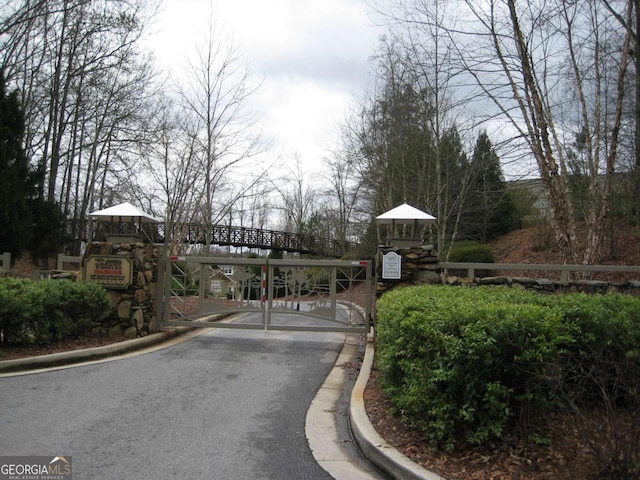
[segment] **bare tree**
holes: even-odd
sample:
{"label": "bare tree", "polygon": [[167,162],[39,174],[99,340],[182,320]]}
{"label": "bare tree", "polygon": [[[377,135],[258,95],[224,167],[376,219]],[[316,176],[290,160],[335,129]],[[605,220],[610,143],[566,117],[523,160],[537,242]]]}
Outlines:
{"label": "bare tree", "polygon": [[167,97],[162,98],[155,124],[151,125],[151,136],[148,142],[141,144],[140,156],[144,159],[149,176],[143,184],[149,201],[150,211],[157,210],[157,216],[164,218],[164,240],[170,254],[175,255],[183,253],[188,225],[193,219],[193,207],[198,196],[198,187],[200,180],[200,171],[193,167],[196,148],[196,139],[184,130],[183,125],[185,120],[181,115],[181,110],[175,108],[174,103]]}
{"label": "bare tree", "polygon": [[187,83],[181,88],[179,93],[185,108],[192,118],[190,135],[196,140],[194,153],[197,157],[197,163],[190,162],[190,168],[196,168],[200,173],[199,185],[201,194],[196,203],[198,209],[197,216],[207,229],[205,252],[211,251],[211,226],[225,216],[238,195],[234,179],[244,170],[245,175],[251,171],[251,160],[262,151],[260,136],[254,133],[255,119],[246,110],[247,99],[256,92],[256,87],[251,86],[248,70],[241,55],[229,40],[224,39],[211,20],[204,49],[198,49],[196,60],[189,63]]}
{"label": "bare tree", "polygon": [[247,185],[247,188],[242,190],[242,195],[238,197],[234,203],[228,210],[228,216],[227,225],[261,229],[267,227],[269,223],[273,208],[271,194],[272,189],[266,177],[257,182]]}
{"label": "bare tree", "polygon": [[302,164],[299,155],[294,154],[293,166],[288,166],[285,174],[276,179],[272,179],[272,183],[274,190],[279,196],[280,203],[279,208],[282,214],[281,223],[281,228],[285,231],[301,234],[315,234],[314,227],[312,220],[320,209],[317,204],[318,194],[316,187],[306,182]]}
{"label": "bare tree", "polygon": [[[452,246],[459,227],[460,214],[465,201],[466,187],[472,172],[466,169],[462,178],[458,169],[451,170],[451,161],[442,156],[452,153],[447,151],[447,143],[452,132],[458,135],[468,127],[461,114],[469,103],[468,92],[462,93],[460,86],[461,72],[455,58],[455,48],[452,37],[445,32],[445,18],[449,28],[455,28],[457,17],[455,6],[444,0],[417,0],[412,3],[396,2],[391,10],[382,13],[392,21],[405,54],[404,67],[410,75],[414,84],[420,85],[421,99],[428,114],[424,116],[425,126],[431,133],[430,141],[424,143],[424,148],[429,149],[430,161],[421,162],[420,176],[424,181],[419,185],[421,201],[436,217],[437,243],[440,249],[447,243]],[[452,191],[451,183],[459,180],[459,188]]]}
{"label": "bare tree", "polygon": [[[141,156],[145,159],[150,177],[146,183],[146,194],[150,199],[150,209],[158,211],[158,216],[164,216],[165,244],[169,245],[169,251],[173,254],[184,253],[189,229],[196,223],[198,228],[212,228],[213,220],[208,225],[202,222],[202,193],[206,179],[202,174],[201,161],[200,139],[192,133],[196,130],[190,122],[194,118],[189,116],[170,99],[166,99],[157,117],[157,122],[152,128],[153,135],[141,151]],[[234,180],[233,188],[225,190],[224,197],[216,197],[216,205],[220,209],[215,218],[216,222],[231,222],[238,220],[242,226],[246,212],[238,205],[253,200],[250,216],[252,227],[256,221],[262,227],[266,221],[265,207],[258,200],[267,198],[263,191],[263,176],[259,171],[258,174],[246,174],[241,181]],[[220,189],[218,195],[222,194]]]}
{"label": "bare tree", "polygon": [[378,59],[379,83],[376,90],[346,130],[346,144],[350,155],[354,160],[361,183],[362,190],[368,198],[374,216],[405,202],[437,215],[437,242],[439,249],[456,236],[469,175],[464,145],[457,126],[452,117],[454,111],[449,100],[448,84],[453,78],[450,72],[445,76],[439,61],[445,61],[437,53],[420,51],[401,40],[383,42],[382,53]]}
{"label": "bare tree", "polygon": [[[3,69],[11,74],[11,81],[20,89],[27,120],[25,147],[28,154],[39,167],[41,197],[58,202],[67,216],[73,219],[73,237],[83,239],[87,212],[96,205],[100,206],[114,185],[130,181],[133,144],[144,140],[146,114],[153,115],[148,103],[153,72],[149,60],[139,53],[138,42],[155,10],[156,2],[117,0],[105,3],[92,0],[55,0],[49,1],[26,0],[5,2],[7,7],[0,15],[0,40]],[[80,244],[76,242],[73,250],[78,251]]]}
{"label": "bare tree", "polygon": [[[585,218],[587,230],[582,257],[583,263],[596,263],[600,258],[606,217],[609,212],[613,174],[617,152],[624,94],[624,81],[630,56],[630,34],[624,35],[617,51],[609,46],[614,40],[612,24],[615,20],[598,1],[572,2],[559,0],[544,3],[532,2],[525,8],[512,0],[494,1],[485,10],[467,1],[476,25],[483,27],[473,32],[474,39],[485,38],[489,43],[470,52],[462,44],[459,53],[465,66],[486,95],[519,133],[537,163],[540,176],[546,188],[556,240],[561,247],[565,261],[575,262],[581,249],[577,238],[574,207],[569,184],[570,171],[567,160],[567,138],[574,132],[583,132],[588,167],[589,191],[588,211]],[[615,72],[613,88],[605,72]],[[625,15],[630,19],[631,9],[630,3]],[[498,75],[507,81],[496,83]]]}
{"label": "bare tree", "polygon": [[[564,0],[520,2],[514,0],[458,1],[453,15],[434,15],[425,7],[429,2],[422,0],[399,0],[400,13],[393,19],[416,34],[412,37],[413,43],[427,41],[437,23],[440,38],[446,38],[451,62],[458,67],[471,93],[468,97],[476,102],[475,112],[485,112],[484,121],[490,124],[501,123],[517,133],[513,139],[524,145],[536,164],[538,172],[546,188],[553,227],[565,261],[577,261],[580,253],[584,263],[597,262],[602,248],[604,220],[609,211],[613,176],[618,151],[625,92],[625,79],[631,55],[631,28],[621,35],[615,25],[618,21],[630,27],[635,0],[624,0],[624,5],[615,16],[605,2],[590,0],[579,2]],[[586,214],[587,234],[579,243],[569,180],[571,174],[567,150],[578,132],[583,134],[589,182],[589,209]]]}
{"label": "bare tree", "polygon": [[332,237],[343,243],[349,242],[355,239],[364,237],[364,230],[362,226],[368,218],[362,219],[359,214],[361,184],[357,180],[354,163],[346,159],[336,156],[327,162],[328,170],[327,178],[330,184],[324,196],[327,200],[327,208],[324,209],[327,220],[331,225]]}
{"label": "bare tree", "polygon": [[[632,198],[632,211],[635,216],[636,225],[640,225],[640,80],[640,46],[639,42],[640,22],[640,0],[601,0],[607,9],[631,37],[631,57],[630,61],[633,65],[633,72],[628,83],[629,98],[633,98],[633,101],[626,101],[626,122],[623,122],[621,133],[621,160],[622,169],[632,173],[629,190]],[[632,11],[630,16],[624,12]],[[627,161],[622,160],[626,157]]]}

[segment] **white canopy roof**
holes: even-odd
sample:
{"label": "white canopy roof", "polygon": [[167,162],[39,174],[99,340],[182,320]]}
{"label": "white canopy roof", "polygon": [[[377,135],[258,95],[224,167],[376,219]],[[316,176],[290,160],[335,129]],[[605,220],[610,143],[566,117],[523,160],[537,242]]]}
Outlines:
{"label": "white canopy roof", "polygon": [[162,223],[163,221],[143,211],[127,202],[126,202],[98,211],[90,213],[90,217],[98,217],[103,219],[107,219],[112,222],[128,222],[135,221],[147,223]]}
{"label": "white canopy roof", "polygon": [[427,224],[435,222],[436,218],[429,214],[409,205],[405,203],[376,217],[376,223],[381,224],[413,224],[415,221],[418,224]]}

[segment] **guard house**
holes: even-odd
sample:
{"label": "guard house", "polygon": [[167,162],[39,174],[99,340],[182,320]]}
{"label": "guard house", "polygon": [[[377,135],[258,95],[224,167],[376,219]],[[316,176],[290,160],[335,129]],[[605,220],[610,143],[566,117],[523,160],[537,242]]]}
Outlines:
{"label": "guard house", "polygon": [[404,248],[418,246],[422,245],[426,226],[434,223],[436,218],[429,214],[409,205],[405,203],[376,217],[375,221],[378,226],[383,225],[387,225],[387,246],[392,246]]}
{"label": "guard house", "polygon": [[119,243],[134,243],[146,241],[152,243],[149,238],[144,238],[146,233],[143,225],[163,223],[163,220],[155,217],[147,213],[127,202],[126,202],[101,210],[90,213],[89,215],[92,219],[100,221],[102,229],[101,233],[105,236],[108,242]]}
{"label": "guard house", "polygon": [[431,245],[423,245],[425,229],[435,222],[436,218],[405,203],[375,218],[379,230],[382,225],[387,227],[386,245],[380,245],[376,257],[376,294],[379,295],[399,285],[412,285],[430,283],[440,283],[438,251]]}

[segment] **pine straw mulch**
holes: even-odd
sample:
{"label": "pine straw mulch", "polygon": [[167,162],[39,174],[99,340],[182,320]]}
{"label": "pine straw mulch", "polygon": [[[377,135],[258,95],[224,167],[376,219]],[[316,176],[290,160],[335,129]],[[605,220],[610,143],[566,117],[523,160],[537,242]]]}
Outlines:
{"label": "pine straw mulch", "polygon": [[[411,460],[449,480],[603,480],[640,479],[640,411],[622,412],[614,416],[601,412],[591,412],[588,417],[557,413],[546,418],[544,425],[539,425],[539,432],[551,442],[547,446],[507,437],[504,442],[469,448],[455,453],[439,452],[432,450],[423,436],[400,418],[392,415],[392,406],[379,385],[379,372],[374,369],[365,392],[365,406],[371,422],[382,437]],[[561,264],[561,255],[549,230],[541,227],[533,227],[512,232],[492,242],[491,246],[497,263]],[[608,242],[602,264],[619,265],[640,265],[640,238],[637,228],[624,219],[617,219],[610,230],[614,233],[613,240]],[[593,279],[612,281],[622,281],[630,278],[637,279],[637,274],[604,274],[594,274]],[[624,462],[620,459],[628,459],[636,465],[636,471],[626,476],[615,468]],[[536,276],[536,271],[507,271],[502,274],[509,276]],[[537,272],[539,278],[554,278],[554,272]]]}
{"label": "pine straw mulch", "polygon": [[[478,447],[468,447],[458,452],[452,453],[434,451],[423,436],[400,418],[391,414],[392,406],[379,385],[379,372],[374,368],[364,395],[366,411],[374,427],[385,440],[414,462],[449,480],[573,480],[640,479],[640,434],[638,412],[625,412],[614,417],[601,412],[593,412],[587,417],[557,413],[546,418],[540,430],[543,436],[551,441],[548,446],[507,437],[503,443],[492,443]],[[622,463],[621,459],[629,459],[638,469],[633,476],[625,476],[615,469]]]}

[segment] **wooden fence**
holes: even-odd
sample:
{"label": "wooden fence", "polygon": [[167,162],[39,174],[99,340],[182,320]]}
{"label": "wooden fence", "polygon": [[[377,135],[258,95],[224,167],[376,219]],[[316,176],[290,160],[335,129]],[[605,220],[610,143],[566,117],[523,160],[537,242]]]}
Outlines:
{"label": "wooden fence", "polygon": [[0,258],[1,265],[0,266],[0,277],[3,276],[8,276],[10,272],[11,262],[11,253],[9,252],[4,252]]}
{"label": "wooden fence", "polygon": [[560,282],[567,282],[572,273],[582,273],[586,272],[601,273],[634,273],[640,280],[640,266],[600,265],[592,265],[570,264],[563,265],[555,264],[516,264],[494,263],[449,262],[442,262],[438,265],[445,271],[467,271],[465,276],[474,279],[476,276],[476,271],[487,271],[498,272],[502,271],[559,272],[560,276]]}
{"label": "wooden fence", "polygon": [[57,270],[65,270],[65,264],[73,264],[80,268],[82,261],[82,256],[71,256],[60,253],[57,257]]}
{"label": "wooden fence", "polygon": [[[440,262],[440,266],[444,272],[451,271],[464,271],[467,278],[475,279],[477,271],[488,272],[500,272],[511,271],[520,272],[524,271],[533,272],[559,272],[560,282],[567,282],[571,274],[588,272],[599,273],[634,273],[640,280],[640,266],[602,265],[592,265],[570,264],[565,265],[553,264],[518,264],[494,263],[449,262]],[[81,265],[82,256],[71,256],[63,254],[57,254],[57,270],[65,270],[65,264]],[[0,257],[0,276],[9,276],[11,265],[11,253],[5,251]]]}

